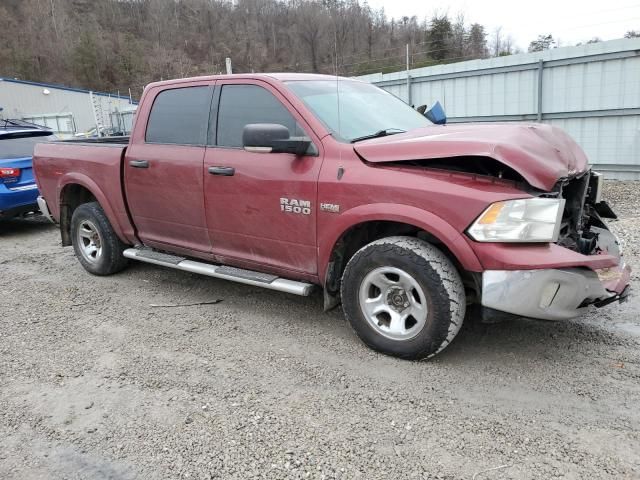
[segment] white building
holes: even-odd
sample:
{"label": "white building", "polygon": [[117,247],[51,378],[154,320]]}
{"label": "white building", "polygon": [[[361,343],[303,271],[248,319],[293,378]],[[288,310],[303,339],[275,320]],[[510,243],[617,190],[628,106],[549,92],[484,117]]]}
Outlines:
{"label": "white building", "polygon": [[126,133],[130,132],[133,117],[137,104],[127,96],[98,92],[58,85],[5,78],[0,78],[0,114],[0,118],[22,119],[50,128],[62,138],[70,137],[76,133],[85,132],[96,128],[96,124]]}

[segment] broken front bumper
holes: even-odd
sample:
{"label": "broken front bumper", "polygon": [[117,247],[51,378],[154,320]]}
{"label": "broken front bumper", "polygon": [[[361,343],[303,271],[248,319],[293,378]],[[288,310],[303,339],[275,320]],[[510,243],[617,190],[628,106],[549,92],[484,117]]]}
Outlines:
{"label": "broken front bumper", "polygon": [[583,313],[588,305],[604,306],[614,301],[625,299],[629,291],[630,267],[621,261],[619,266],[597,270],[574,268],[506,271],[507,270],[489,270],[482,273],[482,306],[518,316],[550,320],[562,320],[576,317]]}

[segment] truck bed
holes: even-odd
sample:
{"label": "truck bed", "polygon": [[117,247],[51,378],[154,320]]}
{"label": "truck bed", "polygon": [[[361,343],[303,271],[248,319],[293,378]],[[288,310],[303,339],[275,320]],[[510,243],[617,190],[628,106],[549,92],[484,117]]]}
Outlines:
{"label": "truck bed", "polygon": [[135,243],[134,230],[128,214],[122,186],[124,154],[128,145],[124,143],[129,137],[107,137],[96,139],[77,139],[37,144],[34,151],[33,165],[40,192],[47,202],[52,216],[60,223],[70,222],[70,218],[65,218],[65,206],[72,204],[84,196],[93,194],[104,210],[118,236],[124,241]]}
{"label": "truck bed", "polygon": [[112,137],[88,138],[76,138],[61,140],[59,142],[65,143],[101,145],[120,145],[126,147],[129,143],[130,136],[114,136]]}

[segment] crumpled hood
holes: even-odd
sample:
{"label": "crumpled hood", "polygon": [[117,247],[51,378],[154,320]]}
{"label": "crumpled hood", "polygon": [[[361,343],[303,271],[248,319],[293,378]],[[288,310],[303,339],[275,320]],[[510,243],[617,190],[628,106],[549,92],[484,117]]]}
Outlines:
{"label": "crumpled hood", "polygon": [[355,151],[368,162],[378,163],[467,156],[484,156],[493,158],[518,172],[531,186],[547,191],[551,190],[560,178],[569,177],[584,171],[588,168],[587,157],[578,144],[567,134],[559,128],[544,124],[490,123],[492,124],[461,124],[427,127],[385,137],[360,142],[354,145]]}

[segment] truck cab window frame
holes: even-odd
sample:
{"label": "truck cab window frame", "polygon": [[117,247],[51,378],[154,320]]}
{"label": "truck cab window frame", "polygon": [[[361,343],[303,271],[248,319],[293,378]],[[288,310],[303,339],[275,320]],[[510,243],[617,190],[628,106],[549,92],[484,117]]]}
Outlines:
{"label": "truck cab window frame", "polygon": [[149,114],[145,132],[145,143],[150,144],[196,146],[206,146],[207,134],[209,127],[211,103],[213,95],[213,87],[209,85],[195,85],[161,90],[154,98]]}
{"label": "truck cab window frame", "polygon": [[[304,129],[284,103],[268,89],[260,85],[249,83],[232,83],[217,86],[215,108],[215,122],[211,120],[212,130],[209,136],[209,145],[221,148],[228,148],[243,149],[242,134],[244,126],[255,123],[274,123],[286,126],[289,130],[292,137],[301,136],[309,137]],[[309,150],[310,155],[318,152],[313,143]]]}

